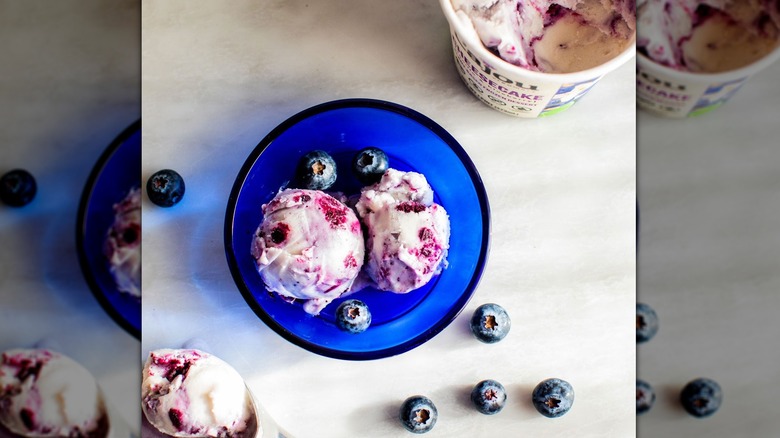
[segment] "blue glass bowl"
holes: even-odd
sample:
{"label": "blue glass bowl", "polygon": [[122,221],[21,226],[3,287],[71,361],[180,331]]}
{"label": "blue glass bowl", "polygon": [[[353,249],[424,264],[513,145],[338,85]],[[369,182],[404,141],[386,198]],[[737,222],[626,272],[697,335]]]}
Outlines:
{"label": "blue glass bowl", "polygon": [[[251,308],[269,327],[294,344],[321,355],[348,360],[369,360],[400,354],[422,344],[433,337],[453,321],[470,299],[480,279],[489,250],[490,218],[487,196],[479,174],[467,154],[452,136],[430,119],[415,111],[397,104],[369,99],[348,99],[325,103],[305,110],[288,119],[267,135],[252,152],[239,172],[229,198],[225,223],[225,247],[230,270],[239,289]],[[297,160],[310,150],[321,149],[332,155],[339,169],[337,183],[330,189],[350,195],[359,193],[361,185],[351,172],[351,162],[356,152],[368,146],[380,147],[389,155],[390,167],[405,171],[416,171],[426,176],[435,193],[435,201],[443,206],[450,215],[451,229],[449,267],[425,286],[406,294],[396,294],[368,288],[349,296],[364,301],[372,311],[372,324],[365,332],[356,335],[340,330],[335,323],[334,312],[343,298],[334,301],[317,316],[307,314],[300,303],[288,303],[266,290],[250,252],[253,235],[263,218],[260,206],[269,201],[293,179]]]}
{"label": "blue glass bowl", "polygon": [[93,168],[82,193],[77,220],[77,245],[81,269],[92,292],[100,304],[113,320],[128,332],[140,340],[141,330],[141,299],[120,292],[110,271],[108,262],[102,251],[107,232],[114,221],[113,205],[123,200],[131,188],[141,186],[141,124],[140,119],[124,130],[104,151]]}

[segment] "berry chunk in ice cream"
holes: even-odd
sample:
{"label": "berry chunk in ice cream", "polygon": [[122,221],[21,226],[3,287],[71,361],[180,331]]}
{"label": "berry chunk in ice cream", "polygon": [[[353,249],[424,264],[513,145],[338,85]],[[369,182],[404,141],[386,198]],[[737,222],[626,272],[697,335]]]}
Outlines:
{"label": "berry chunk in ice cream", "polygon": [[91,373],[78,363],[66,356],[46,349],[15,349],[4,352],[0,358],[0,421],[5,428],[16,435],[31,437],[105,437],[108,430],[108,419],[98,385]]}
{"label": "berry chunk in ice cream", "polygon": [[109,263],[110,271],[114,278],[119,291],[140,298],[141,294],[140,284],[141,276],[141,188],[132,188],[124,199],[113,206],[115,217],[113,224],[109,229],[104,244],[104,253]]}
{"label": "berry chunk in ice cream", "polygon": [[425,285],[446,266],[446,257],[449,246],[450,227],[449,218],[444,208],[433,202],[433,191],[423,175],[415,172],[403,172],[391,168],[386,171],[379,182],[362,189],[356,208],[367,229],[367,240],[366,245],[367,257],[365,272],[379,289],[399,293],[406,293]]}
{"label": "berry chunk in ice cream", "polygon": [[231,366],[217,357],[196,349],[161,349],[150,352],[143,369],[142,384],[142,409],[148,421],[161,432],[175,437],[243,437],[247,430],[251,430],[250,423],[255,421],[251,396],[240,374]]}
{"label": "berry chunk in ice cream", "polygon": [[288,299],[305,300],[304,311],[316,315],[328,304],[349,290],[363,265],[365,250],[360,222],[354,212],[341,201],[326,193],[315,190],[286,189],[279,192],[274,199],[262,206],[263,219],[254,236],[251,249],[258,271],[268,290]]}

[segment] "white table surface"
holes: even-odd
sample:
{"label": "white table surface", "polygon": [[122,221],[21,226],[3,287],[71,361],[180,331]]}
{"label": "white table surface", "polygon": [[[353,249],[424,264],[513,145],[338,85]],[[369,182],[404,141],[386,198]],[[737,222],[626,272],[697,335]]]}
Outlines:
{"label": "white table surface", "polygon": [[[399,406],[407,396],[420,393],[430,396],[439,408],[439,420],[430,437],[530,436],[626,437],[634,435],[635,342],[633,330],[635,295],[635,102],[633,60],[608,76],[571,110],[542,120],[518,120],[489,109],[469,93],[456,74],[452,59],[448,27],[437,2],[381,1],[346,2],[258,1],[205,2],[188,0],[142,2],[143,178],[162,168],[174,168],[185,178],[187,191],[182,202],[169,210],[155,207],[143,196],[143,318],[142,361],[150,349],[198,344],[229,362],[243,375],[268,412],[295,437],[409,436],[396,419]],[[492,212],[491,252],[479,289],[459,317],[433,340],[405,354],[377,361],[351,362],[318,356],[289,343],[265,326],[246,304],[232,280],[224,254],[223,226],[228,194],[242,163],[260,140],[278,124],[299,111],[321,102],[350,97],[367,97],[392,101],[422,112],[448,130],[470,154],[486,185]],[[530,403],[530,392],[538,382],[552,376],[571,381],[577,394],[573,408],[566,416],[553,420],[538,415]],[[514,322],[509,337],[494,346],[480,343],[469,334],[468,320],[475,307],[486,302],[497,302],[507,309]],[[498,379],[510,393],[506,408],[493,418],[479,414],[469,405],[468,395],[474,384],[485,378]]]}
{"label": "white table surface", "polygon": [[140,4],[136,1],[113,2],[110,6],[99,0],[84,0],[65,2],[1,0],[0,5],[0,142],[0,175],[14,168],[28,169],[38,181],[38,194],[32,203],[22,208],[0,206],[0,352],[13,348],[49,347],[72,357],[93,373],[108,399],[139,432],[140,417],[138,397],[140,374],[137,363],[141,343],[120,328],[97,303],[82,275],[77,258],[75,231],[79,200],[89,173],[102,152],[117,135],[140,116]]}
{"label": "white table surface", "polygon": [[[657,388],[658,399],[652,410],[638,420],[639,437],[776,437],[780,428],[774,382],[780,380],[778,341],[780,300],[780,236],[777,230],[780,201],[780,121],[778,114],[780,62],[754,76],[727,104],[706,115],[686,120],[668,120],[640,111],[638,119],[638,169],[640,216],[638,299],[651,305],[658,312],[660,327],[656,337],[638,347],[638,376]],[[687,381],[704,375],[719,382],[724,391],[722,409],[712,417],[701,421],[690,417],[679,407],[678,394]]]}

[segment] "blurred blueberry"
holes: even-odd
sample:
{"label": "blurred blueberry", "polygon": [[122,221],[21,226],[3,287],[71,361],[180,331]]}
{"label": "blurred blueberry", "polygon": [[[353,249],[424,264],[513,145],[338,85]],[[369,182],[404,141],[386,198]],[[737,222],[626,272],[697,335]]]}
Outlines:
{"label": "blurred blueberry", "polygon": [[4,174],[0,180],[0,199],[4,203],[10,206],[19,207],[29,204],[33,199],[37,192],[37,185],[33,176],[25,170],[21,169],[15,169]]}
{"label": "blurred blueberry", "polygon": [[470,328],[477,339],[485,343],[494,343],[503,339],[508,333],[511,327],[511,321],[507,313],[504,308],[497,304],[492,303],[488,303],[480,306],[475,310],[470,321]]}
{"label": "blurred blueberry", "polygon": [[656,396],[653,387],[645,381],[637,379],[636,382],[636,414],[640,415],[650,410],[654,403]]}
{"label": "blurred blueberry", "polygon": [[344,330],[354,334],[362,333],[368,328],[371,323],[372,317],[368,306],[362,301],[355,299],[351,299],[345,301],[339,305],[336,311],[336,319],[338,327]]}
{"label": "blurred blueberry", "polygon": [[705,378],[697,378],[686,384],[681,393],[681,402],[684,408],[690,415],[700,418],[707,417],[713,414],[720,408],[722,401],[722,393],[721,388],[718,383],[713,380]]}
{"label": "blurred blueberry", "polygon": [[642,343],[648,341],[655,336],[658,330],[658,318],[656,313],[649,305],[642,303],[637,303],[636,308],[636,343]]}
{"label": "blurred blueberry", "polygon": [[155,173],[148,179],[146,188],[149,199],[155,204],[162,207],[170,207],[178,203],[183,198],[185,191],[185,186],[183,178],[175,171],[170,169],[164,169]]}
{"label": "blurred blueberry", "polygon": [[574,392],[572,387],[567,381],[555,378],[551,378],[543,381],[538,384],[533,391],[532,396],[532,400],[533,404],[539,413],[548,418],[556,418],[565,414],[571,409],[574,398]]}
{"label": "blurred blueberry", "polygon": [[505,389],[502,384],[494,380],[487,379],[480,382],[474,387],[471,393],[471,399],[478,411],[487,415],[492,415],[501,411],[505,404],[507,396]]}
{"label": "blurred blueberry", "polygon": [[412,396],[406,399],[401,406],[399,414],[400,420],[405,429],[411,432],[419,434],[428,432],[433,428],[437,420],[438,412],[432,401],[428,398],[423,396]]}
{"label": "blurred blueberry", "polygon": [[379,181],[388,167],[389,161],[387,154],[381,149],[374,147],[368,147],[358,152],[355,156],[352,164],[353,170],[358,180],[365,184],[373,184]]}
{"label": "blurred blueberry", "polygon": [[327,152],[320,150],[315,150],[306,154],[299,160],[296,172],[296,177],[299,183],[300,188],[314,190],[327,190],[334,184],[337,178],[337,167],[335,161]]}

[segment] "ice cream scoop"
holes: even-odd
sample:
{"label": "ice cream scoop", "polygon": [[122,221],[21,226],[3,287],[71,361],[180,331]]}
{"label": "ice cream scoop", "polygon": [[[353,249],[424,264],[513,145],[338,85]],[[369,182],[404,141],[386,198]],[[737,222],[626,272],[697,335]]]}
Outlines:
{"label": "ice cream scoop", "polygon": [[424,176],[415,172],[403,172],[391,168],[386,171],[378,183],[364,188],[356,205],[356,209],[367,230],[367,257],[365,272],[379,289],[399,293],[405,293],[425,285],[447,265],[446,257],[449,246],[450,227],[449,218],[444,208],[432,201],[434,193]]}
{"label": "ice cream scoop", "polygon": [[113,206],[115,217],[114,221],[108,231],[104,245],[104,253],[109,263],[110,271],[114,278],[119,291],[140,298],[141,294],[140,284],[141,266],[140,244],[141,240],[141,188],[132,188],[123,200]]}
{"label": "ice cream scoop", "polygon": [[268,290],[290,300],[298,299],[305,300],[304,310],[311,314],[317,314],[331,301],[341,296],[350,289],[363,264],[365,249],[360,222],[354,212],[341,201],[322,191],[294,189],[281,190],[270,202],[262,206],[263,219],[256,231],[252,242],[251,253],[255,260],[257,269]]}
{"label": "ice cream scoop", "polygon": [[242,378],[235,369],[217,357],[196,349],[161,349],[150,352],[143,369],[141,403],[145,417],[158,431],[169,436],[184,437],[249,437],[260,436],[251,396]]}
{"label": "ice cream scoop", "polygon": [[461,20],[472,24],[482,43],[503,60],[530,70],[551,73],[569,73],[585,70],[600,65],[617,56],[633,43],[636,30],[636,18],[633,0],[451,0],[454,9]]}
{"label": "ice cream scoop", "polygon": [[638,50],[655,62],[675,69],[700,73],[717,73],[736,69],[750,64],[766,56],[780,44],[780,2],[776,0],[639,0],[637,10],[639,25],[637,43]]}
{"label": "ice cream scoop", "polygon": [[0,358],[0,422],[9,431],[20,436],[37,437],[106,437],[109,429],[109,422],[103,398],[97,383],[89,371],[69,357],[46,349],[15,349],[4,352]]}

